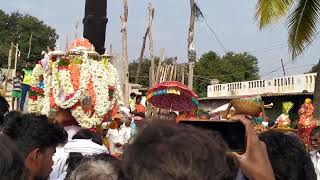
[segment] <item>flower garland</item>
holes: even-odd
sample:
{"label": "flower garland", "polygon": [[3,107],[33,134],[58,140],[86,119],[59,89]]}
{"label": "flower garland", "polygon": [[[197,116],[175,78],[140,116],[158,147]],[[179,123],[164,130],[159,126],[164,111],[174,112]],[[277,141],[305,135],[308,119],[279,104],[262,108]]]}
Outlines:
{"label": "flower garland", "polygon": [[[86,88],[88,84],[89,80],[89,70],[90,68],[87,54],[84,54],[84,60],[82,64],[80,66],[80,84],[79,89],[74,92],[68,96],[66,97],[62,97],[64,96],[64,92],[60,90],[60,84],[58,78],[58,70],[57,63],[55,62],[53,63],[52,68],[52,84],[53,94],[55,101],[56,105],[64,109],[67,109],[72,107],[79,101],[83,94],[85,94]],[[65,79],[60,79],[60,83],[63,80],[67,80]]]}
{"label": "flower garland", "polygon": [[106,73],[108,77],[107,82],[108,86],[110,87],[114,87],[115,89],[115,91],[113,93],[113,98],[118,101],[118,104],[121,105],[123,104],[121,86],[117,69],[110,63],[106,60],[105,59],[99,63],[103,66]]}
{"label": "flower garland", "polygon": [[81,127],[86,128],[91,128],[101,124],[101,120],[100,119],[95,112],[92,117],[88,117],[84,112],[81,106],[81,105],[76,104],[71,110],[72,115],[77,121]]}
{"label": "flower garland", "polygon": [[39,83],[39,80],[40,76],[44,74],[44,69],[41,64],[36,64],[36,65],[32,72],[32,77],[30,86],[37,87]]}
{"label": "flower garland", "polygon": [[50,100],[51,84],[51,75],[47,73],[45,73],[44,76],[44,85],[45,83],[44,94],[43,104],[42,108],[41,113],[42,114],[49,116],[50,114]]}
{"label": "flower garland", "polygon": [[90,66],[90,70],[92,77],[93,86],[96,97],[96,103],[94,107],[95,111],[95,112],[99,117],[103,117],[110,110],[113,103],[113,102],[109,100],[109,93],[108,80],[110,75],[108,74],[107,73],[101,64],[95,61],[92,61],[92,63]]}

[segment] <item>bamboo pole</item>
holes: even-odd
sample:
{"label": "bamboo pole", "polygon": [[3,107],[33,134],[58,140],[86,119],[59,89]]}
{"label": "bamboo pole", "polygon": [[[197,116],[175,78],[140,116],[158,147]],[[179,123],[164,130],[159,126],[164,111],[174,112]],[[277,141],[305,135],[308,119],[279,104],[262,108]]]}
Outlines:
{"label": "bamboo pole", "polygon": [[121,30],[122,36],[122,60],[124,64],[124,69],[123,67],[124,72],[124,76],[122,84],[123,86],[123,97],[124,105],[127,106],[128,106],[129,96],[129,77],[128,62],[128,58],[127,39],[127,28],[128,10],[128,0],[123,0],[123,6],[124,12],[123,10],[123,15],[120,16],[122,24]]}
{"label": "bamboo pole", "polygon": [[151,72],[149,78],[150,79],[149,83],[149,87],[152,87],[155,83],[155,67],[153,43],[152,31],[152,27],[154,15],[155,10],[154,9],[152,6],[151,2],[149,2],[148,5],[148,20],[149,32],[148,37],[149,45],[149,49],[151,61],[151,65],[150,72]]}

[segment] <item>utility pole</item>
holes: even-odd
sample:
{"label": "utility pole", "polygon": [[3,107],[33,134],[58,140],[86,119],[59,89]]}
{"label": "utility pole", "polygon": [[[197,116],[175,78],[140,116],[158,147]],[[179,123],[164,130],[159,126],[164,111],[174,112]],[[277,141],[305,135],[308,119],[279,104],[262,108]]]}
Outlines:
{"label": "utility pole", "polygon": [[122,61],[124,65],[124,70],[123,68],[124,74],[123,83],[123,95],[124,105],[127,106],[128,106],[129,102],[129,74],[128,63],[128,59],[127,40],[127,28],[128,10],[128,0],[123,0],[123,6],[124,10],[123,15],[120,16],[122,24],[121,32],[122,34]]}
{"label": "utility pole", "polygon": [[286,76],[285,67],[284,69],[283,59],[281,59],[281,62],[284,76]]}
{"label": "utility pole", "polygon": [[187,42],[188,40],[188,59],[189,65],[188,82],[188,86],[191,90],[193,87],[193,71],[194,63],[196,59],[196,53],[193,46],[194,37],[194,33],[195,15],[195,0],[190,0],[190,7],[191,11],[190,16],[190,23],[188,37]]}

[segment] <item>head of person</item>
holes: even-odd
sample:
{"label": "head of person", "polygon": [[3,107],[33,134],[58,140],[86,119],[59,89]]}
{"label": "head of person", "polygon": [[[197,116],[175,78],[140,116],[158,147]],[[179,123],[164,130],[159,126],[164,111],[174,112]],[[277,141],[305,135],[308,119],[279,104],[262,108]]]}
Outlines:
{"label": "head of person", "polygon": [[314,127],[316,128],[312,129],[310,136],[311,144],[314,150],[319,151],[320,151],[320,127]]}
{"label": "head of person", "polygon": [[17,69],[16,72],[16,76],[21,76],[22,75],[21,71]]}
{"label": "head of person", "polygon": [[[93,142],[99,145],[101,145],[103,144],[101,136],[97,133],[93,132],[88,129],[82,129],[71,138],[74,139],[89,139]],[[72,152],[73,153],[69,153],[69,156],[66,163],[67,163],[68,166],[67,171],[67,177],[69,177],[71,173],[79,164],[79,163],[86,157],[80,153]]]}
{"label": "head of person", "polygon": [[55,119],[54,122],[60,124],[64,126],[69,126],[73,125],[77,126],[78,124],[76,120],[72,115],[70,109],[66,109],[58,108],[58,109],[55,115]]}
{"label": "head of person", "polygon": [[134,180],[132,179],[146,180],[150,179],[157,180],[163,180],[196,179],[209,180],[213,179],[217,180],[228,179],[234,179],[237,173],[237,166],[233,159],[226,156],[228,148],[220,135],[216,133],[184,125],[178,126],[174,125],[171,123],[163,121],[164,122],[153,122],[146,127],[138,136],[132,144],[128,146],[124,153],[119,174],[119,180]]}
{"label": "head of person", "polygon": [[43,75],[42,75],[39,77],[39,81],[43,81],[44,79]]}
{"label": "head of person", "polygon": [[0,135],[0,179],[15,180],[23,180],[27,179],[27,171],[25,168],[23,159],[21,154],[16,146],[8,137],[4,135]]}
{"label": "head of person", "polygon": [[168,120],[171,121],[176,121],[177,117],[177,114],[174,112],[170,112],[168,115]]}
{"label": "head of person", "polygon": [[132,118],[131,117],[127,117],[125,122],[125,126],[128,127],[130,127],[132,122]]}
{"label": "head of person", "polygon": [[137,95],[136,98],[136,104],[141,104],[142,96],[141,95]]}
{"label": "head of person", "polygon": [[130,98],[133,99],[136,97],[136,94],[132,92],[131,94],[130,92]]}
{"label": "head of person", "polygon": [[306,151],[302,142],[295,136],[273,131],[269,131],[263,133],[259,135],[259,139],[265,143],[267,148],[268,155],[275,175],[275,179],[280,180],[285,180],[289,179],[294,180],[306,179],[311,180],[315,180],[317,179],[313,165],[311,159]]}
{"label": "head of person", "polygon": [[202,113],[199,115],[199,119],[210,119],[210,115],[207,113]]}
{"label": "head of person", "polygon": [[0,126],[2,125],[4,120],[4,116],[9,112],[9,109],[10,107],[5,97],[1,96],[0,97]]}
{"label": "head of person", "polygon": [[12,117],[13,119],[6,120],[3,126],[2,132],[11,138],[16,144],[21,152],[24,159],[24,163],[30,174],[30,178],[37,180],[47,179],[52,170],[51,166],[53,165],[52,157],[55,152],[56,146],[65,143],[67,139],[67,134],[63,128],[63,127],[49,122],[47,117],[42,115],[27,114],[23,114],[19,117]]}
{"label": "head of person", "polygon": [[91,179],[98,180],[117,180],[118,178],[118,171],[116,167],[114,166],[112,162],[109,162],[104,160],[94,159],[89,158],[87,159],[82,161],[78,167],[74,170],[68,178],[67,180],[87,180]]}
{"label": "head of person", "polygon": [[26,64],[26,68],[32,68],[32,63],[31,62],[27,62]]}

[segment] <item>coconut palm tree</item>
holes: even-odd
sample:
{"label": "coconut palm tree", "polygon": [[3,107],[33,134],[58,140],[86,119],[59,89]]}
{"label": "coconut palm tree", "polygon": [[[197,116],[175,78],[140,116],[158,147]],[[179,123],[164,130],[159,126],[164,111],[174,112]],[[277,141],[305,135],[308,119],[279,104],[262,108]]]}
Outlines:
{"label": "coconut palm tree", "polygon": [[[287,18],[288,26],[288,45],[293,59],[300,55],[312,42],[319,34],[317,31],[317,25],[320,21],[320,0],[258,0],[256,10],[256,17],[259,23],[260,30],[270,24],[277,22],[283,18]],[[314,117],[319,119],[320,107],[320,68],[317,73],[316,83],[314,93],[314,104],[315,108]]]}

